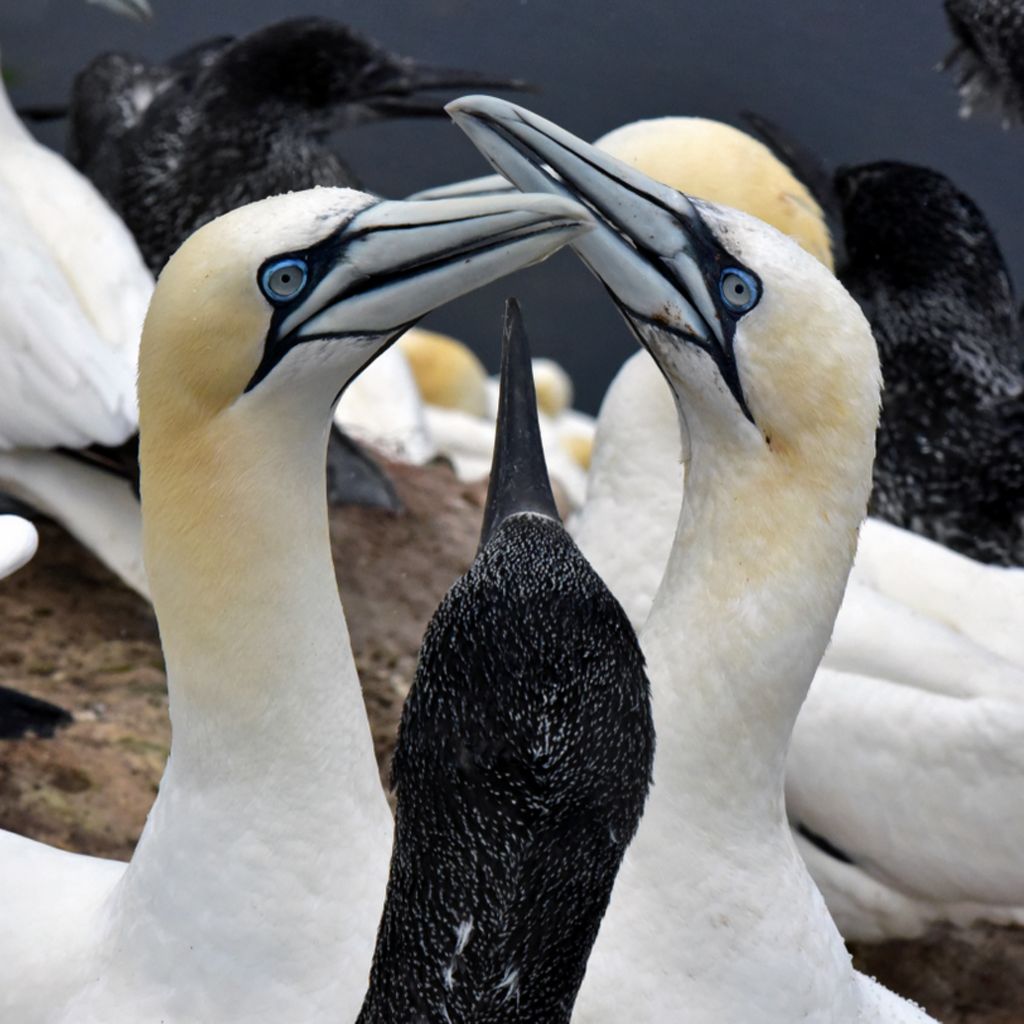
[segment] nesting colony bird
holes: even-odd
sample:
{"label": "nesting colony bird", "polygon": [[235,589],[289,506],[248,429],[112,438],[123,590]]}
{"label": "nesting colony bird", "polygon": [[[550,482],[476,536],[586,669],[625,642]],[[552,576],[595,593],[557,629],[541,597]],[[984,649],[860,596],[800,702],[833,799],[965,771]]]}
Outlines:
{"label": "nesting colony bird", "polygon": [[622,855],[636,830],[648,788],[654,747],[648,685],[636,636],[622,610],[561,526],[546,474],[528,351],[518,307],[513,300],[506,311],[501,388],[494,457],[480,549],[471,569],[452,587],[427,628],[415,679],[403,712],[393,767],[397,806],[391,874],[370,985],[359,1022],[387,1024],[407,1020],[568,1022]]}
{"label": "nesting colony bird", "polygon": [[419,317],[437,305],[551,253],[580,230],[586,215],[576,205],[548,196],[422,204],[387,202],[347,189],[317,189],[269,199],[234,211],[196,232],[164,269],[147,317],[140,358],[139,387],[145,556],[167,669],[173,741],[159,793],[129,865],[64,853],[9,833],[0,833],[4,915],[0,919],[0,1018],[23,1023],[106,1024],[114,1020],[331,1021],[355,1019],[363,995],[386,883],[391,821],[379,780],[330,552],[325,492],[325,454],[333,404],[345,383]]}
{"label": "nesting colony bird", "polygon": [[974,642],[1019,666],[1024,667],[1024,632],[1020,629],[1021,611],[1024,606],[1024,568],[1002,568],[986,565],[956,553],[936,543],[870,517],[863,526],[852,578],[963,634]]}
{"label": "nesting colony bird", "polygon": [[477,85],[512,89],[520,83],[474,73],[430,67],[391,53],[339,22],[306,16],[275,23],[239,38],[225,37],[201,43],[163,65],[152,65],[120,53],[98,57],[76,77],[70,108],[70,151],[73,160],[95,183],[132,230],[151,269],[157,272],[184,239],[202,224],[238,206],[274,194],[320,185],[359,186],[351,170],[326,142],[328,133],[381,118],[442,114],[441,104],[430,100],[428,92]]}
{"label": "nesting colony bird", "polygon": [[658,744],[653,790],[636,838],[625,859],[580,997],[579,1021],[698,1021],[925,1022],[926,1014],[852,969],[845,947],[792,843],[783,801],[785,758],[794,721],[828,641],[850,569],[869,493],[881,379],[870,328],[853,300],[821,263],[784,236],[744,214],[688,199],[527,111],[492,98],[474,97],[449,105],[451,113],[495,167],[517,185],[580,197],[596,215],[599,227],[574,244],[666,375],[678,401],[688,482],[667,572],[641,637],[652,685]]}
{"label": "nesting colony bird", "polygon": [[[801,846],[845,935],[860,938],[918,934],[934,919],[1014,919],[1024,899],[1024,881],[1015,852],[1017,833],[999,823],[1024,819],[1018,761],[1021,725],[1017,709],[1004,706],[1024,691],[1024,660],[1006,661],[1020,651],[1021,580],[1013,602],[1011,572],[980,565],[880,521],[868,520],[862,532],[859,579],[848,586],[822,669],[817,673],[806,712],[797,719],[786,786]],[[642,352],[625,363],[602,403],[586,502],[574,521],[574,537],[640,629],[646,620],[673,547],[683,490],[678,415],[670,388],[652,360]],[[597,144],[642,172],[656,165],[672,187],[688,187],[691,178],[716,202],[746,203],[767,222],[787,228],[808,252],[821,251],[828,234],[811,196],[763,145],[729,127],[688,117],[639,122],[608,135]],[[919,575],[931,603],[919,612],[913,581]],[[958,828],[978,836],[977,849],[956,839]],[[916,863],[928,888],[908,878],[907,865]],[[959,615],[964,593],[972,593],[975,609]],[[971,767],[988,762],[992,769],[980,777]],[[932,817],[950,823],[949,830],[931,827]],[[907,825],[896,833],[887,824],[895,819]],[[807,216],[793,220],[790,201]],[[946,723],[940,732],[930,725],[937,716]],[[757,190],[746,180],[751,173],[761,182]],[[888,597],[891,588],[910,604]],[[937,606],[945,598],[952,615]]]}
{"label": "nesting colony bird", "polygon": [[0,86],[0,394],[0,489],[61,523],[136,590],[145,593],[138,503],[132,488],[137,476],[132,439],[137,427],[135,380],[139,337],[153,282],[129,233],[92,185],[59,156],[34,141],[15,114],[4,89]]}
{"label": "nesting colony bird", "polygon": [[842,204],[847,260],[841,279],[865,310],[878,342],[886,382],[871,507],[873,514],[981,561],[1000,566],[1024,566],[1024,352],[1012,286],[994,235],[977,206],[942,175],[924,168],[885,161],[838,172],[835,187]]}
{"label": "nesting colony bird", "polygon": [[991,110],[1007,126],[1024,120],[1024,5],[1018,0],[945,0],[944,6],[948,22],[955,39],[955,46],[942,65],[943,70],[952,70],[960,95],[960,116],[969,117],[977,110]]}
{"label": "nesting colony bird", "polygon": [[[498,405],[499,380],[488,376],[485,367],[468,346],[453,337],[414,327],[398,343],[407,358],[425,407],[425,419],[438,454],[450,462],[459,480],[479,480],[487,475],[493,454],[494,422]],[[533,359],[532,368],[546,459],[552,479],[558,484],[571,509],[579,508],[586,495],[586,476],[594,433],[594,418],[571,408],[573,389],[571,380],[563,368],[550,359]]]}

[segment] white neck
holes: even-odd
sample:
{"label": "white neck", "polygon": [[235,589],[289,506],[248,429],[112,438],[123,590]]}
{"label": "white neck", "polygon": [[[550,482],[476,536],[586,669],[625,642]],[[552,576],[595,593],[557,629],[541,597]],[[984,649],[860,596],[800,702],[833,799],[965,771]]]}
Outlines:
{"label": "white neck", "polygon": [[119,922],[140,943],[234,959],[242,971],[273,963],[275,982],[303,988],[349,985],[356,1008],[364,990],[344,974],[351,960],[365,983],[384,894],[392,824],[376,770],[369,730],[333,570],[326,513],[324,464],[328,422],[320,407],[273,409],[283,398],[272,394],[260,403],[247,398],[209,423],[174,435],[174,446],[142,434],[143,498],[146,563],[167,666],[173,739],[171,755],[156,803],[118,896]]}
{"label": "white neck", "polygon": [[[783,783],[786,752],[795,719],[825,648],[846,581],[870,479],[870,460],[851,460],[849,477],[824,490],[820,475],[776,453],[709,444],[696,437],[687,471],[685,496],[670,561],[641,638],[651,680],[657,742],[653,789],[638,834],[627,854],[590,974],[614,975],[613,958],[624,953],[647,977],[636,982],[650,1004],[650,1019],[739,1020],[757,1006],[764,1021],[854,1019],[857,995],[848,955],[794,847],[785,818]],[[592,1005],[614,994],[591,987]]]}

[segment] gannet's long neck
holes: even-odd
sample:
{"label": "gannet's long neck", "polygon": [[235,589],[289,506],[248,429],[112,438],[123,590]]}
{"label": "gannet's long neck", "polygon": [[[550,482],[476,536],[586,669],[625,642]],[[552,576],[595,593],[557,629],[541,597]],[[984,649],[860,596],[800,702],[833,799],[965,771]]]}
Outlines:
{"label": "gannet's long neck", "polygon": [[[791,455],[733,449],[691,436],[684,502],[669,565],[640,639],[648,664],[658,742],[652,792],[635,841],[628,852],[605,926],[610,941],[598,945],[590,970],[600,972],[604,956],[615,957],[615,936],[624,933],[645,978],[638,982],[650,1004],[651,1019],[673,1019],[684,1005],[697,1021],[745,1019],[751,1006],[765,1007],[765,1022],[855,1020],[859,997],[848,954],[794,846],[785,817],[783,786],[785,757],[794,722],[828,639],[854,553],[857,528],[870,485],[870,444],[829,473],[829,455],[823,452],[818,462]],[[592,998],[612,997],[595,986]]]}
{"label": "gannet's long neck", "polygon": [[[866,499],[849,501],[853,481],[825,482],[798,459],[708,448],[694,441],[678,527],[667,569],[642,635],[654,687],[659,741],[656,774],[710,773],[699,793],[687,786],[685,795],[697,802],[691,812],[756,829],[780,819],[785,757],[792,726],[830,635],[855,550],[857,530]],[[681,650],[680,635],[695,638],[692,647]],[[708,787],[722,799],[708,800]]]}
{"label": "gannet's long neck", "polygon": [[[367,972],[386,879],[391,824],[375,765],[369,731],[333,570],[325,501],[325,454],[331,400],[283,388],[258,400],[248,395],[212,419],[166,430],[163,412],[143,416],[141,451],[145,557],[166,660],[173,738],[168,770],[118,898],[123,918],[143,943],[151,936],[188,959],[207,951],[231,951],[241,962],[274,964],[274,983],[287,983],[291,975],[328,986],[343,978],[338,937],[351,933],[351,957]],[[281,943],[306,948],[299,959],[281,957]]]}

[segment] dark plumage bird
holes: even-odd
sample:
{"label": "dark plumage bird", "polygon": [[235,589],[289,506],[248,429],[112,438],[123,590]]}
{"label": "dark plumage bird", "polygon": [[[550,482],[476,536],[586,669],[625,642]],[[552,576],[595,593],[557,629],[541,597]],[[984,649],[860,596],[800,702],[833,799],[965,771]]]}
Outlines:
{"label": "dark plumage bird", "polygon": [[1002,566],[1024,565],[1024,348],[1012,282],[993,232],[977,205],[940,172],[888,160],[826,174],[819,161],[768,121],[749,115],[745,118],[773,150],[811,189],[827,213],[837,244],[837,274],[864,310],[878,343],[885,382],[870,514],[930,538],[979,561]]}
{"label": "dark plumage bird", "polygon": [[1024,2],[1020,0],[945,0],[944,6],[949,24],[956,41],[954,48],[941,66],[953,72],[961,100],[961,115],[967,117],[977,109],[988,110],[1000,117],[1006,126],[1024,120]]}
{"label": "dark plumage bird", "polygon": [[67,711],[53,704],[5,687],[0,687],[0,739],[6,740],[23,738],[29,736],[52,738],[58,728],[69,725],[73,719]]}
{"label": "dark plumage bird", "polygon": [[522,83],[461,71],[430,68],[394,55],[339,22],[309,16],[283,21],[240,38],[222,37],[199,44],[162,65],[150,65],[124,54],[101,55],[76,77],[70,108],[70,156],[127,222],[152,270],[156,273],[185,238],[203,224],[239,206],[278,193],[321,185],[362,187],[344,161],[326,143],[330,132],[385,117],[443,115],[442,105],[429,99],[429,91],[471,88],[520,88]]}
{"label": "dark plumage bird", "polygon": [[567,1022],[622,856],[638,824],[648,788],[653,756],[653,730],[642,653],[624,612],[583,557],[558,520],[544,466],[528,350],[517,307],[511,302],[506,314],[496,446],[481,546],[474,564],[447,594],[426,631],[414,684],[404,709],[392,771],[397,803],[394,849],[386,901],[361,1024],[422,1023]]}
{"label": "dark plumage bird", "polygon": [[840,275],[870,320],[879,347],[885,381],[871,508],[872,513],[982,561],[1003,566],[1024,565],[1024,378],[1020,329],[1012,285],[994,235],[979,208],[940,173],[914,166],[885,161],[838,172],[835,185],[842,204],[847,262]]}

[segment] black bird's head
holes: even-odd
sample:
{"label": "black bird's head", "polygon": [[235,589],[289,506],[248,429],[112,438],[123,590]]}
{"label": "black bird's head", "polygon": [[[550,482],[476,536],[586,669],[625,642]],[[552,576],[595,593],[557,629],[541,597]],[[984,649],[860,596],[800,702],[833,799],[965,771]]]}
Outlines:
{"label": "black bird's head", "polygon": [[436,90],[456,90],[485,83],[497,89],[521,89],[524,83],[458,70],[428,67],[410,58],[397,56],[342,23],[325,18],[307,17],[279,21],[238,39],[223,50],[212,72],[221,97],[228,103],[283,116],[299,113],[323,130],[339,129],[382,118],[397,116],[442,116],[442,102],[424,95]]}
{"label": "black bird's head", "polygon": [[989,109],[1002,118],[1004,124],[1024,120],[1024,5],[1018,0],[945,0],[944,5],[951,30],[956,40],[954,48],[942,64],[943,69],[952,69],[961,98],[961,114],[968,117],[978,108]]}

